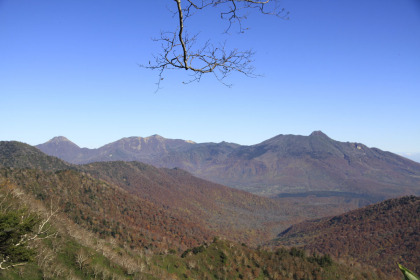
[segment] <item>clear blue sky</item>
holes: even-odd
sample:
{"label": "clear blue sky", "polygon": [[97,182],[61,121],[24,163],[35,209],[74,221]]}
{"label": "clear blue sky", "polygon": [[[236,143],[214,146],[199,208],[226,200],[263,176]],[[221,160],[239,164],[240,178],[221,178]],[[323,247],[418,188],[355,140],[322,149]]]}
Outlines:
{"label": "clear blue sky", "polygon": [[141,68],[137,64],[148,63],[159,46],[150,39],[158,36],[160,31],[171,30],[176,23],[169,10],[176,8],[173,0],[146,1],[142,0],[0,0],[0,140],[16,140],[36,145],[59,135],[65,136],[80,146],[94,148],[124,137],[159,134],[167,138],[179,138],[202,142],[216,142],[225,141],[248,145],[255,144],[279,134],[294,134],[307,135],[316,130],[321,130],[334,139],[341,141],[361,142],[369,146],[398,153],[409,152],[420,152],[420,0],[319,0],[288,0],[280,3],[290,12],[290,20],[259,16],[251,13],[246,25],[251,28],[246,34],[238,36],[234,31],[230,37],[222,34],[225,25],[212,13],[200,15],[190,22],[205,40],[209,35],[214,40],[228,40],[228,45],[255,49],[255,70],[263,77],[252,79],[233,74],[228,81],[234,84],[232,88],[225,87],[209,76],[198,83],[184,85],[185,71],[168,72],[159,92],[154,93],[157,73]]}

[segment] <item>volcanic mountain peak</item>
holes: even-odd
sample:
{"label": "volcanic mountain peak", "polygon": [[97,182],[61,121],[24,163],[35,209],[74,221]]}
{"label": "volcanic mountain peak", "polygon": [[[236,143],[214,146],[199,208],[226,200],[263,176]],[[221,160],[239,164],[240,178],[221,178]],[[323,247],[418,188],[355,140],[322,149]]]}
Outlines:
{"label": "volcanic mountain peak", "polygon": [[304,154],[310,154],[316,152],[330,153],[331,151],[336,149],[336,142],[321,131],[315,131],[308,136],[296,135],[283,135],[281,134],[267,140],[259,144],[254,145],[249,148],[254,149],[262,149],[264,146],[264,150],[277,153],[278,155],[285,156],[300,156]]}
{"label": "volcanic mountain peak", "polygon": [[319,130],[317,131],[313,131],[310,135],[310,137],[318,136],[322,137],[329,138],[326,134]]}
{"label": "volcanic mountain peak", "polygon": [[324,133],[321,131],[314,131],[308,136],[299,135],[285,134],[280,134],[262,142],[258,144],[257,144],[253,146],[262,145],[267,145],[265,144],[274,145],[300,145],[303,143],[307,143],[314,140],[318,139],[322,139],[331,141],[335,141],[329,137]]}
{"label": "volcanic mountain peak", "polygon": [[59,136],[55,137],[46,142],[45,144],[49,143],[52,144],[57,144],[66,143],[64,142],[70,143],[77,146],[76,144],[75,144],[71,141],[65,137],[63,136]]}
{"label": "volcanic mountain peak", "polygon": [[[57,151],[62,150],[60,151],[68,150],[72,150],[73,152],[77,151],[81,148],[80,147],[65,137],[63,136],[58,136],[51,139],[47,142],[43,144],[37,145],[38,148],[41,148],[41,150],[53,150]],[[56,156],[55,153],[54,156]]]}

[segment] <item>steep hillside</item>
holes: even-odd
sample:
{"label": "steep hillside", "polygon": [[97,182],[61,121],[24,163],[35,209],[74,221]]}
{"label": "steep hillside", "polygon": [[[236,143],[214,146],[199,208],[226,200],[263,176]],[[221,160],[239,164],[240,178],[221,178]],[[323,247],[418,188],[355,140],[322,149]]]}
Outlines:
{"label": "steep hillside", "polygon": [[408,196],[389,200],[338,216],[305,222],[293,226],[280,234],[278,238],[271,244],[293,246],[301,246],[310,251],[320,253],[327,253],[337,258],[356,261],[378,267],[384,272],[399,278],[400,273],[395,265],[397,262],[411,268],[419,274],[420,252],[420,197]]}
{"label": "steep hillside", "polygon": [[194,246],[212,238],[215,234],[205,228],[194,220],[188,220],[167,209],[158,206],[148,201],[132,195],[120,188],[112,184],[92,178],[89,174],[85,174],[72,170],[49,172],[38,170],[18,169],[0,169],[0,177],[16,185],[39,200],[45,202],[54,201],[60,209],[62,209],[71,220],[85,228],[96,233],[103,238],[112,236],[122,243],[126,242],[129,246],[136,247],[167,248],[168,244],[164,240],[179,247]]}
{"label": "steep hillside", "polygon": [[[48,156],[27,145],[14,143],[1,143],[3,155],[0,170],[0,227],[11,233],[10,221],[28,217],[36,212],[41,218],[38,223],[46,221],[43,217],[56,213],[48,221],[48,231],[52,233],[51,238],[32,240],[27,246],[29,257],[17,267],[0,271],[0,279],[197,279],[337,279],[351,279],[362,277],[366,279],[384,279],[380,273],[336,263],[327,255],[306,256],[304,251],[279,249],[274,252],[254,249],[244,243],[240,246],[236,241],[257,241],[269,235],[268,229],[275,229],[278,223],[291,223],[290,219],[302,220],[299,209],[290,209],[292,205],[280,205],[275,201],[218,185],[196,178],[182,170],[160,169],[136,162],[127,163],[123,162],[97,163],[75,167]],[[36,232],[37,224],[25,229],[32,234]],[[218,240],[215,235],[222,236],[226,241]],[[1,243],[2,248],[14,245]]]}
{"label": "steep hillside", "polygon": [[28,145],[16,142],[2,142],[0,145],[2,164],[6,167],[0,168],[0,178],[17,185],[23,190],[42,201],[55,201],[71,220],[96,233],[103,237],[112,236],[123,242],[128,242],[133,246],[166,247],[161,238],[169,239],[171,243],[181,247],[196,245],[216,235],[209,230],[202,228],[202,224],[187,220],[165,208],[161,204],[157,204],[129,193],[111,182],[96,179],[87,173],[80,171],[56,158],[45,155],[35,148]]}
{"label": "steep hillside", "polygon": [[[282,248],[272,252],[254,249],[235,243],[214,238],[212,242],[207,242],[180,252],[173,249],[157,252],[152,248],[145,247],[132,249],[125,245],[119,246],[113,237],[101,238],[96,234],[82,228],[68,219],[65,213],[56,213],[51,215],[49,203],[41,203],[9,182],[0,180],[0,228],[8,227],[12,221],[20,225],[22,214],[35,218],[35,223],[25,229],[25,233],[29,233],[31,240],[25,245],[17,245],[21,238],[14,239],[6,238],[9,242],[3,242],[5,235],[1,235],[1,263],[0,278],[5,280],[20,279],[30,280],[53,279],[67,279],[71,280],[92,279],[120,280],[127,279],[247,279],[306,279],[310,280],[331,279],[386,279],[380,272],[376,273],[366,268],[358,268],[336,263],[327,255],[306,256],[304,252],[293,248],[289,250]],[[15,253],[11,251],[15,246],[19,247],[20,253],[25,252],[25,256],[17,263],[4,257]],[[35,239],[32,230],[45,222],[48,234]],[[15,230],[8,228],[8,233]],[[15,263],[16,267],[10,267]]]}
{"label": "steep hillside", "polygon": [[291,210],[291,203],[282,203],[278,201],[254,195],[246,192],[233,189],[197,178],[182,170],[176,169],[161,169],[137,162],[100,162],[86,165],[79,167],[84,171],[96,177],[119,186],[134,195],[160,206],[174,211],[180,215],[196,221],[197,224],[203,224],[221,235],[226,236],[252,244],[260,243],[269,238],[276,229],[283,228],[287,225],[307,217],[302,212]]}
{"label": "steep hillside", "polygon": [[30,168],[42,169],[45,170],[56,170],[67,169],[72,168],[72,165],[68,164],[57,158],[53,157],[46,157],[44,153],[27,144],[22,143],[14,141],[0,141],[0,167]]}
{"label": "steep hillside", "polygon": [[[185,245],[194,245],[216,235],[228,237],[229,239],[256,245],[274,237],[280,231],[297,222],[310,218],[321,217],[331,213],[338,214],[358,206],[353,203],[340,201],[334,204],[329,201],[310,206],[295,201],[273,200],[223,186],[197,178],[182,170],[158,168],[138,162],[103,162],[77,166],[69,165],[55,158],[43,154],[33,147],[13,142],[12,149],[2,149],[6,151],[12,150],[19,156],[16,165],[11,164],[0,170],[1,176],[16,184],[39,199],[59,201],[61,207],[67,211],[72,220],[100,234],[118,236],[122,240],[131,240],[136,244],[151,244],[156,247],[167,246],[159,243],[162,239],[167,239],[178,246]],[[135,235],[135,231],[141,232],[140,237]],[[112,216],[111,222],[103,222]],[[44,163],[36,169],[38,163]],[[11,146],[3,142],[5,147]]]}
{"label": "steep hillside", "polygon": [[224,142],[220,143],[206,143],[196,144],[189,141],[167,139],[157,136],[142,138],[137,137],[125,138],[97,149],[88,150],[84,149],[67,151],[68,141],[51,141],[37,147],[49,154],[59,157],[74,163],[81,163],[118,160],[130,161],[134,160],[144,162],[159,167],[173,168],[177,167],[188,171],[201,178],[254,193],[274,197],[295,196],[300,197],[312,195],[328,196],[363,199],[371,203],[385,199],[402,195],[420,195],[420,164],[397,155],[374,148],[369,148],[362,144],[334,141],[319,130],[308,136],[279,135],[256,145],[244,146]]}

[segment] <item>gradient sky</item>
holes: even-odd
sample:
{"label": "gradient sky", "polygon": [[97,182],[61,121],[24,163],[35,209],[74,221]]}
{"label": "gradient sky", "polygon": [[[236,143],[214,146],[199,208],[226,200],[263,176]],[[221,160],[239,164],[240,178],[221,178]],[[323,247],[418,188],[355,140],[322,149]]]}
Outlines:
{"label": "gradient sky", "polygon": [[251,13],[246,24],[251,30],[239,36],[233,28],[230,37],[222,33],[226,25],[212,12],[200,14],[187,23],[192,30],[201,31],[200,38],[221,41],[227,40],[227,45],[256,51],[255,62],[256,72],[263,76],[254,79],[235,74],[226,80],[234,85],[229,89],[208,75],[200,83],[182,84],[188,77],[184,71],[173,71],[166,74],[160,91],[156,92],[157,72],[141,68],[137,64],[147,64],[159,46],[150,39],[159,36],[160,31],[171,30],[177,23],[170,10],[175,8],[175,2],[170,0],[88,0],[0,0],[0,140],[17,140],[33,145],[40,144],[57,135],[65,136],[82,147],[95,148],[124,137],[159,135],[168,138],[188,139],[197,142],[216,142],[225,141],[248,145],[255,144],[279,134],[309,135],[313,130],[321,130],[335,140],[357,142],[397,153],[420,153],[420,0],[294,0],[282,1],[281,5],[290,12],[290,20],[284,20]]}

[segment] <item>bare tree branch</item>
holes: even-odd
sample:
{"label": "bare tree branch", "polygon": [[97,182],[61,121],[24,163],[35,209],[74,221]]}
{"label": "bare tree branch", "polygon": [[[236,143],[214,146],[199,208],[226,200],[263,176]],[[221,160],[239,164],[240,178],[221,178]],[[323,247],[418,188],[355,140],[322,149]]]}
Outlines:
{"label": "bare tree branch", "polygon": [[51,219],[58,213],[58,207],[55,211],[51,201],[49,213],[44,216],[40,213],[36,214],[29,211],[19,202],[19,198],[22,194],[16,189],[11,188],[7,186],[11,189],[4,193],[3,190],[0,194],[0,228],[7,232],[7,235],[2,235],[2,241],[0,245],[0,270],[5,270],[26,264],[32,247],[35,241],[50,238],[56,237],[57,233],[51,230]]}
{"label": "bare tree branch", "polygon": [[173,0],[176,4],[176,11],[175,13],[178,17],[178,28],[172,32],[162,32],[160,38],[154,40],[161,43],[161,50],[158,55],[154,55],[154,61],[149,63],[149,65],[139,65],[145,68],[159,71],[157,86],[159,90],[161,82],[164,78],[164,72],[169,69],[184,69],[191,72],[191,80],[183,83],[189,83],[195,81],[200,81],[202,75],[211,73],[215,76],[217,80],[228,86],[224,81],[227,76],[234,72],[238,72],[250,77],[255,77],[254,68],[252,65],[254,52],[250,50],[241,51],[235,48],[230,50],[226,49],[226,43],[215,45],[208,40],[198,47],[198,34],[191,36],[185,31],[185,24],[186,20],[197,12],[209,8],[219,8],[220,12],[220,18],[227,21],[228,23],[225,33],[229,32],[233,25],[237,23],[239,33],[244,33],[247,28],[243,27],[242,23],[247,17],[247,11],[254,9],[265,15],[273,15],[287,20],[288,13],[284,9],[280,9],[278,5],[278,0],[184,0],[185,7],[182,6],[182,0]]}

